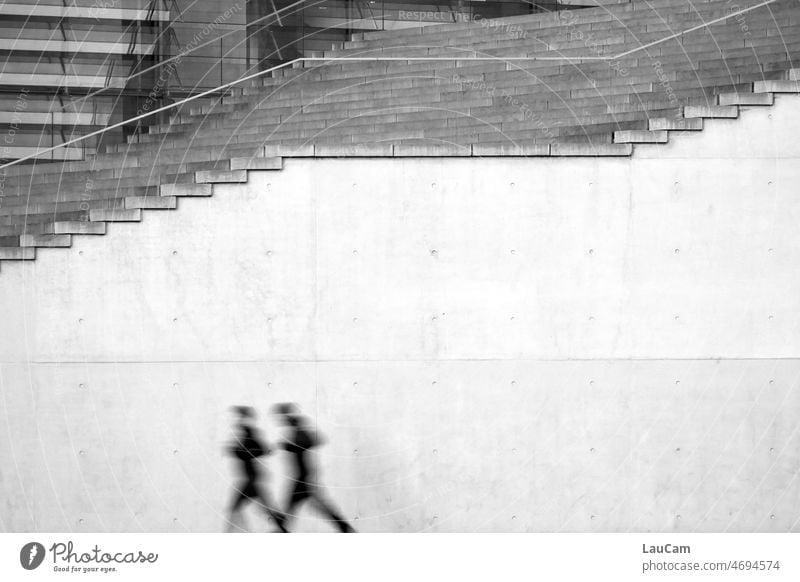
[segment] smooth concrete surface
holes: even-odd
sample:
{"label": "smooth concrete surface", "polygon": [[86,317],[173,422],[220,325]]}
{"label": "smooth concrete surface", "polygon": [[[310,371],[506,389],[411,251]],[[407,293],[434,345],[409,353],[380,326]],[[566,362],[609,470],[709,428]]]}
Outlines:
{"label": "smooth concrete surface", "polygon": [[[289,159],[281,172],[251,172],[248,184],[217,185],[212,199],[180,199],[178,212],[147,212],[141,224],[111,224],[105,237],[76,237],[72,250],[42,249],[33,264],[4,264],[0,279],[0,528],[7,531],[219,531],[233,481],[232,463],[223,457],[231,404],[253,404],[272,439],[279,433],[265,410],[275,401],[299,402],[330,442],[318,452],[331,497],[362,531],[800,531],[800,338],[800,196],[798,192],[800,96],[778,96],[774,107],[744,108],[738,120],[707,120],[703,132],[670,135],[669,144],[637,145],[633,158]],[[275,490],[286,490],[285,459],[279,455],[268,459]],[[304,531],[329,530],[306,508],[299,526]],[[260,531],[270,527],[252,510],[249,524]]]}

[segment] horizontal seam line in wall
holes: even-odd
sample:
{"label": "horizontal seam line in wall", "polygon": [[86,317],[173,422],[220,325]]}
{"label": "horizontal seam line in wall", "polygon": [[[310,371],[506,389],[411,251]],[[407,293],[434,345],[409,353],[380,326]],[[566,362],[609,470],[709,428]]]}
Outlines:
{"label": "horizontal seam line in wall", "polygon": [[518,362],[526,361],[533,362],[626,362],[633,361],[648,362],[671,361],[685,361],[689,362],[704,361],[800,361],[800,356],[794,357],[702,357],[698,358],[684,357],[645,358],[641,357],[591,358],[418,358],[396,359],[357,359],[353,358],[331,359],[279,359],[227,360],[72,360],[57,361],[41,360],[0,361],[0,365],[27,365],[36,364],[49,365],[72,364],[76,365],[97,364],[115,365],[120,364],[171,364],[262,363],[266,364],[273,363],[392,363],[415,362]]}

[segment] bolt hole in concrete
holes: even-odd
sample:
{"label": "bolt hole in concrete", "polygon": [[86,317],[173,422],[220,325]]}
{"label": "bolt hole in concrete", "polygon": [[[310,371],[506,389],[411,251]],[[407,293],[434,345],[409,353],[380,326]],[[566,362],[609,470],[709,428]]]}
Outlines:
{"label": "bolt hole in concrete", "polygon": [[82,318],[81,317],[78,321],[79,324],[83,324],[84,323],[84,319]]}
{"label": "bolt hole in concrete", "polygon": [[438,255],[438,251],[436,250],[431,250],[430,252],[431,256],[436,256]]}
{"label": "bolt hole in concrete", "polygon": [[179,387],[179,383],[173,383],[173,388],[177,389]]}

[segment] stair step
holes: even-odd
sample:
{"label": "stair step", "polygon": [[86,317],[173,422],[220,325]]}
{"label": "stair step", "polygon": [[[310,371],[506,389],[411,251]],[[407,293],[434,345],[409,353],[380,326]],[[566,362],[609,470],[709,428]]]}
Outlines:
{"label": "stair step", "polygon": [[232,171],[239,170],[282,170],[283,159],[280,157],[254,157],[252,158],[234,158],[230,160],[230,166]]}
{"label": "stair step", "polygon": [[46,226],[52,227],[46,230],[52,230],[52,234],[71,234],[94,235],[104,235],[106,232],[106,222],[72,221],[59,221]]}
{"label": "stair step", "polygon": [[588,157],[611,156],[631,156],[633,149],[632,144],[583,144],[553,143],[550,147],[550,156],[577,156]]}
{"label": "stair step", "polygon": [[531,157],[546,156],[550,156],[550,146],[547,144],[520,144],[518,145],[507,143],[498,144],[494,143],[486,143],[482,144],[473,144],[472,149],[472,157],[510,156]]}
{"label": "stair step", "polygon": [[94,209],[89,211],[90,221],[95,222],[139,222],[142,218],[141,209]]}
{"label": "stair step", "polygon": [[668,142],[668,132],[664,130],[653,131],[643,130],[624,130],[620,131],[614,131],[613,138],[614,143],[624,144],[631,143],[655,143],[662,144]]}
{"label": "stair step", "polygon": [[201,184],[228,183],[247,183],[247,170],[224,171],[208,170],[206,171],[199,171],[195,173],[195,179],[196,183]]}
{"label": "stair step", "polygon": [[772,105],[774,101],[774,95],[772,92],[758,93],[722,93],[718,95],[719,105],[723,106],[736,105]]}
{"label": "stair step", "polygon": [[32,247],[0,247],[0,260],[34,260],[36,256],[36,249]]}
{"label": "stair step", "polygon": [[661,117],[649,119],[649,131],[667,130],[684,131],[698,131],[703,129],[703,118],[697,118],[688,119],[682,118],[674,118]]}
{"label": "stair step", "polygon": [[689,118],[738,118],[738,106],[686,106],[684,109],[684,117]]}
{"label": "stair step", "polygon": [[204,197],[211,196],[213,192],[211,184],[165,184],[160,186],[160,195],[163,197],[173,196],[180,197]]}
{"label": "stair step", "polygon": [[68,234],[46,234],[40,235],[26,234],[20,236],[20,247],[40,247],[61,248],[70,247],[72,243],[72,236]]}
{"label": "stair step", "polygon": [[754,84],[754,93],[772,92],[773,93],[800,93],[800,81],[796,80],[767,80],[765,81],[756,81]]}
{"label": "stair step", "polygon": [[[394,145],[390,143],[385,144],[319,144],[315,145],[315,157],[391,157],[396,155]],[[425,154],[429,156],[434,154]]]}
{"label": "stair step", "polygon": [[125,198],[125,209],[146,209],[155,210],[162,209],[164,210],[177,208],[177,196],[134,196]]}
{"label": "stair step", "polygon": [[422,144],[418,145],[412,144],[398,144],[394,146],[393,156],[398,157],[446,157],[471,156],[471,148],[453,144],[440,144],[430,145]]}

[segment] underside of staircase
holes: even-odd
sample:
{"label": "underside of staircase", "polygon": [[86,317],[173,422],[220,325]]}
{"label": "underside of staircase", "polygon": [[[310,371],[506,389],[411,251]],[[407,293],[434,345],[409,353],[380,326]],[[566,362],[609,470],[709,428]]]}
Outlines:
{"label": "underside of staircase", "polygon": [[81,162],[21,164],[5,168],[0,203],[0,261],[35,260],[37,247],[70,247],[74,235],[105,235],[108,222],[140,222],[147,211],[177,210],[180,198],[212,196],[216,183],[244,183],[250,171],[280,171],[284,157],[467,157],[632,156],[641,144],[663,144],[685,132],[702,130],[706,119],[737,118],[742,108],[772,105],[776,93],[800,93],[800,4],[799,0],[738,1],[635,0],[614,6],[511,18],[491,23],[451,24],[361,35],[310,60],[301,61],[234,88],[225,97],[206,105],[186,104],[175,110],[172,120]]}

